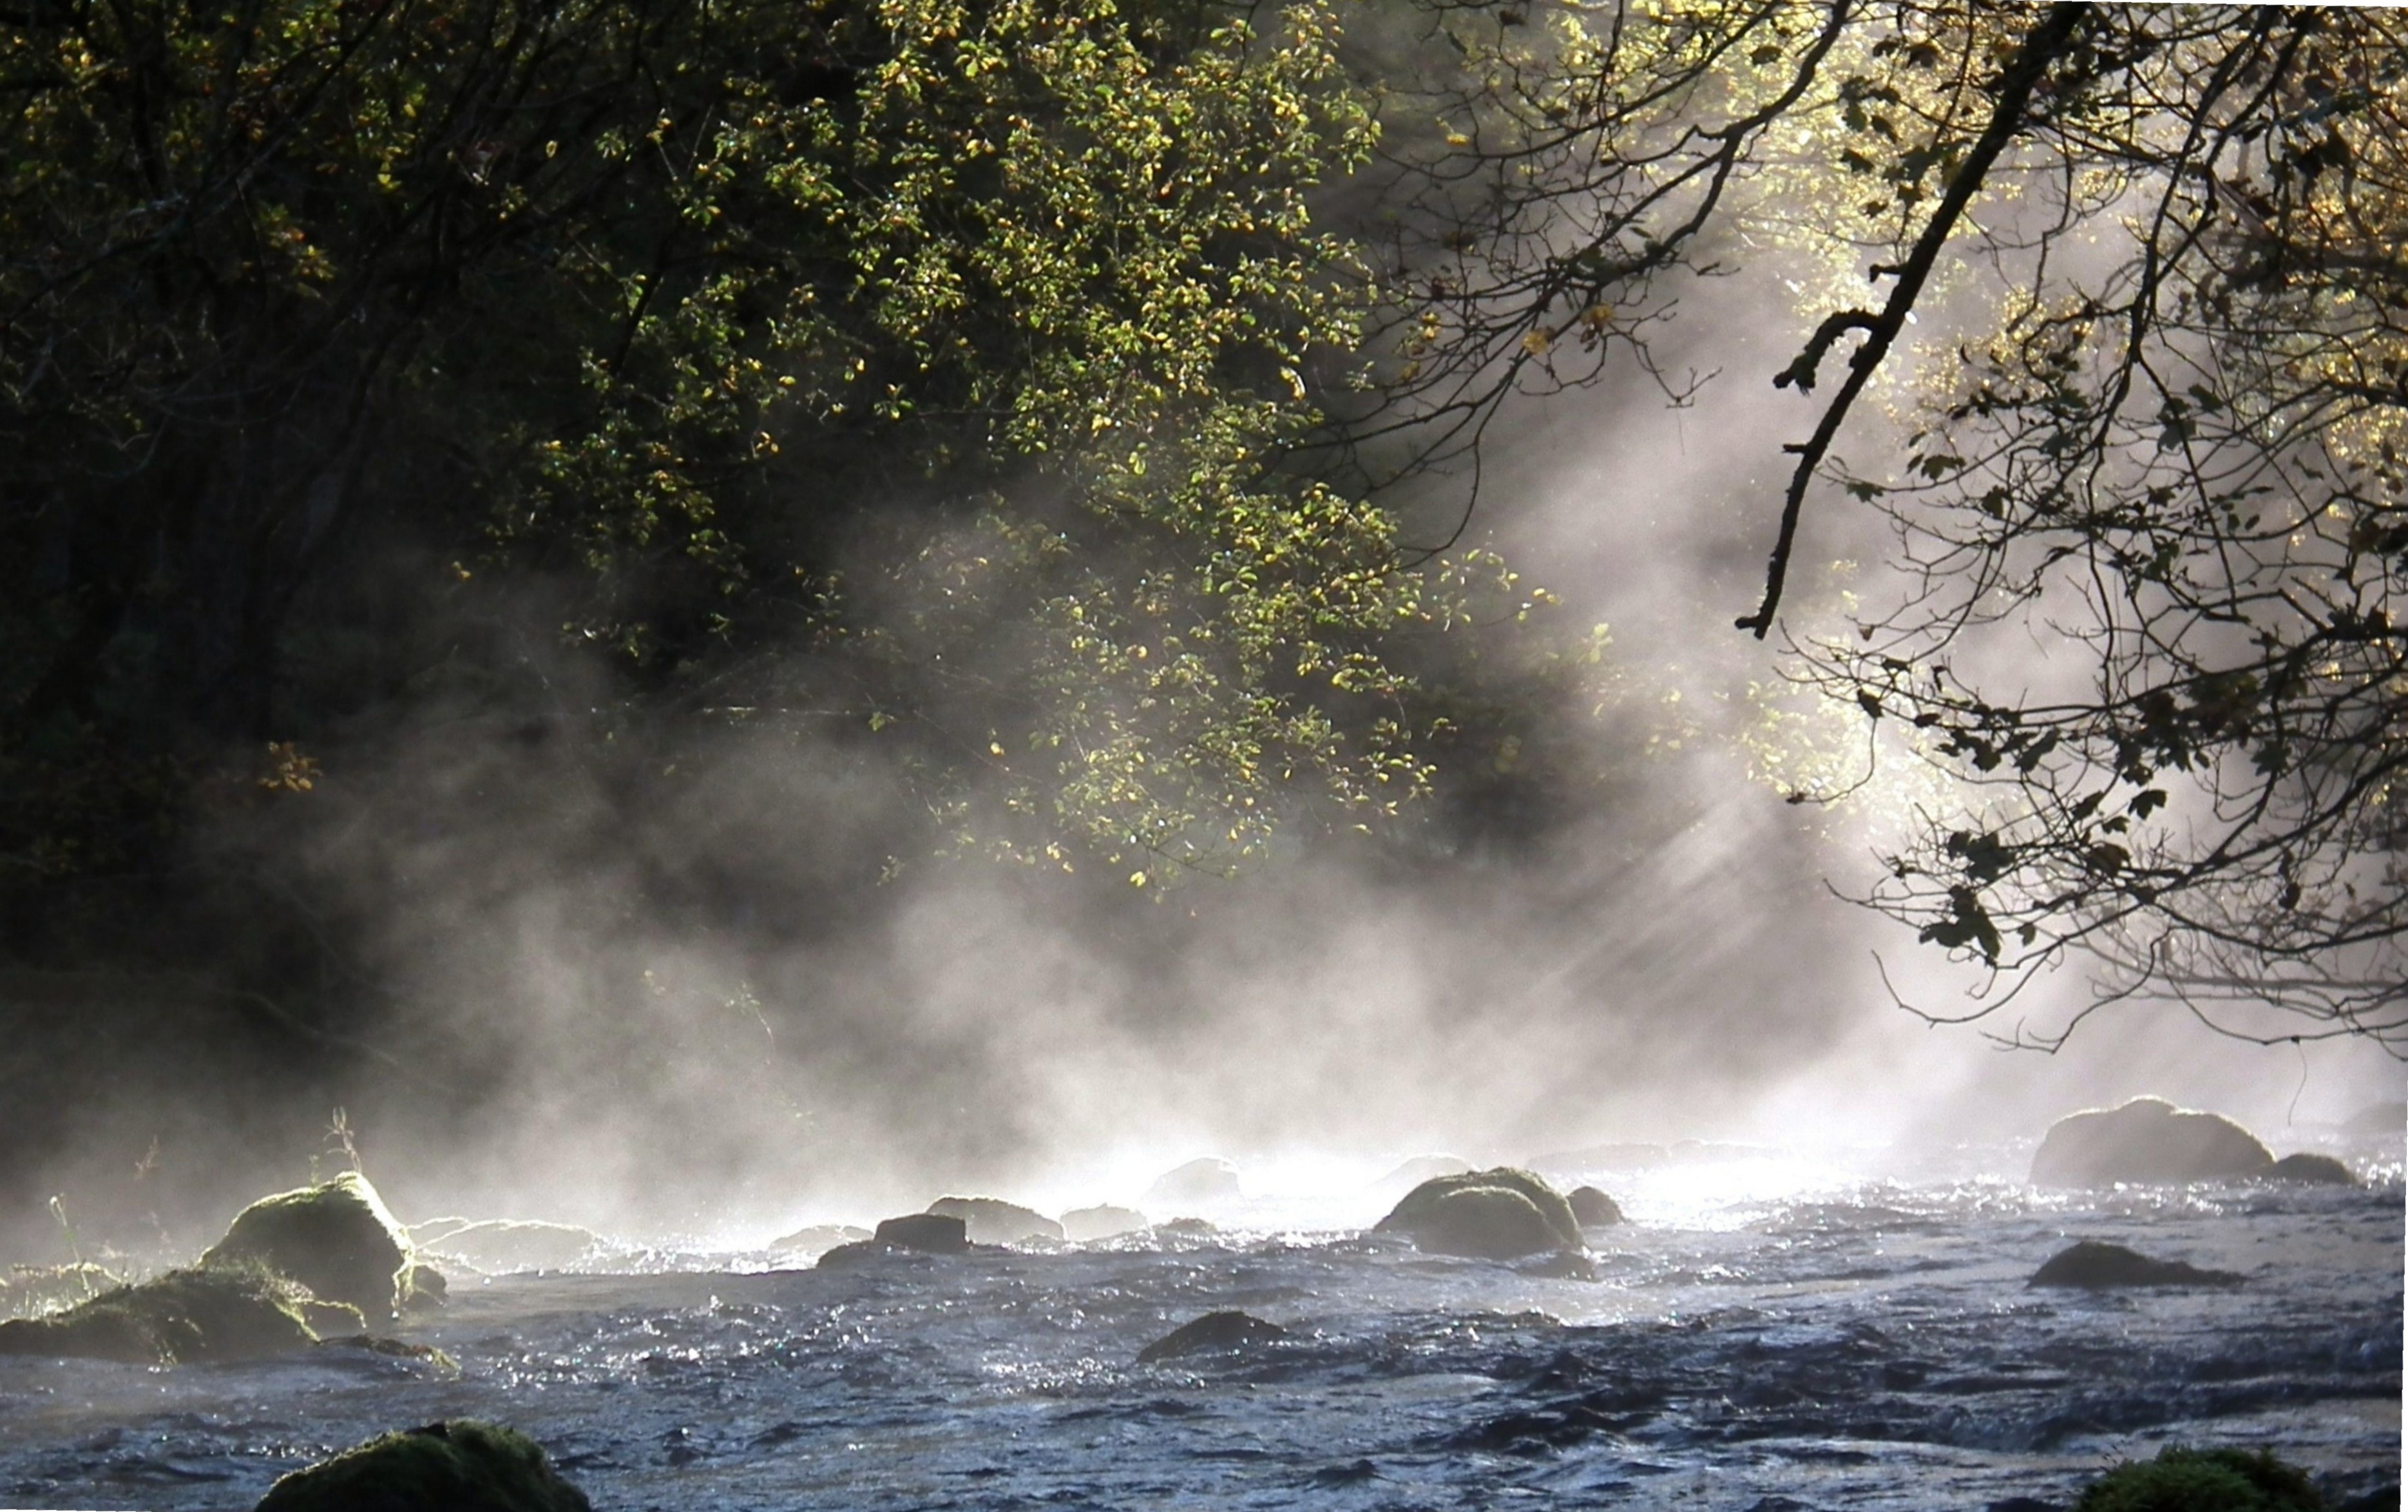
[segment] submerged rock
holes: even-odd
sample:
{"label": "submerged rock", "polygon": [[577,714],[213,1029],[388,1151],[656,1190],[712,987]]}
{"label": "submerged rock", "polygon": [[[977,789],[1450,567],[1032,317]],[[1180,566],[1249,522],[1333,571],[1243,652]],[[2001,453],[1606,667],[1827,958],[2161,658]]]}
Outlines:
{"label": "submerged rock", "polygon": [[1510,1260],[1561,1249],[1581,1249],[1580,1225],[1565,1197],[1530,1172],[1502,1167],[1427,1180],[1409,1193],[1373,1231],[1401,1233],[1424,1250],[1467,1258]]}
{"label": "submerged rock", "polygon": [[1285,1329],[1240,1311],[1229,1310],[1205,1314],[1142,1348],[1136,1360],[1140,1365],[1198,1353],[1237,1351],[1264,1345],[1288,1336]]}
{"label": "submerged rock", "polygon": [[[0,1322],[0,1354],[98,1359],[147,1364],[168,1364],[261,1358],[306,1350],[320,1340],[306,1315],[310,1300],[300,1287],[256,1265],[226,1263],[208,1268],[173,1271],[149,1281],[112,1289],[64,1311],[45,1318]],[[357,1327],[360,1315],[345,1307],[338,1312]]]}
{"label": "submerged rock", "polygon": [[1569,1194],[1567,1201],[1579,1225],[1584,1228],[1610,1226],[1624,1222],[1624,1216],[1618,1205],[1611,1196],[1594,1186],[1581,1186]]}
{"label": "submerged rock", "polygon": [[592,1512],[584,1493],[560,1477],[538,1445],[512,1430],[463,1418],[380,1436],[334,1458],[280,1478],[257,1505],[256,1512]]}
{"label": "submerged rock", "polygon": [[2326,1504],[2308,1476],[2265,1450],[2249,1451],[2229,1448],[2198,1449],[2169,1446],[2150,1462],[2123,1462],[2085,1490],[2075,1505],[2075,1512],[2320,1512]]}
{"label": "submerged rock", "polygon": [[2234,1178],[2262,1174],[2273,1161],[2266,1147],[2241,1127],[2216,1115],[2180,1109],[2159,1098],[2136,1098],[2115,1109],[2080,1112],[2052,1124],[2034,1158],[2029,1179],[2036,1185],[2064,1187],[2105,1186],[2120,1182],[2175,1183]]}
{"label": "submerged rock", "polygon": [[1243,1200],[1238,1169],[1229,1162],[1213,1157],[1191,1160],[1156,1178],[1144,1196],[1151,1205],[1167,1206],[1232,1202]]}
{"label": "submerged rock", "polygon": [[602,1236],[582,1227],[536,1220],[480,1220],[443,1219],[412,1227],[409,1235],[418,1248],[446,1257],[484,1274],[498,1274],[561,1269],[585,1261],[603,1247]]}
{"label": "submerged rock", "polygon": [[408,1237],[365,1176],[353,1171],[325,1183],[264,1198],[238,1214],[224,1237],[200,1258],[203,1268],[250,1261],[300,1283],[321,1299],[347,1303],[376,1318],[389,1316],[402,1300],[410,1253]]}
{"label": "submerged rock", "polygon": [[982,1197],[945,1197],[931,1204],[927,1213],[962,1219],[969,1243],[1005,1245],[1024,1243],[1032,1239],[1062,1240],[1066,1234],[1062,1225],[1028,1208],[1001,1200]]}
{"label": "submerged rock", "polygon": [[1073,1242],[1086,1243],[1144,1231],[1151,1226],[1146,1215],[1132,1209],[1106,1204],[1065,1212],[1060,1221],[1065,1237]]}
{"label": "submerged rock", "polygon": [[2147,1257],[2122,1246],[2094,1241],[2081,1241],[2050,1258],[2030,1279],[2028,1286],[2099,1289],[2131,1287],[2236,1285],[2244,1279],[2237,1274],[2199,1268],[2181,1261],[2161,1260]]}
{"label": "submerged rock", "polygon": [[2357,1186],[2358,1179],[2345,1164],[2334,1158],[2315,1153],[2298,1152],[2277,1159],[2261,1174],[2265,1179],[2304,1184]]}

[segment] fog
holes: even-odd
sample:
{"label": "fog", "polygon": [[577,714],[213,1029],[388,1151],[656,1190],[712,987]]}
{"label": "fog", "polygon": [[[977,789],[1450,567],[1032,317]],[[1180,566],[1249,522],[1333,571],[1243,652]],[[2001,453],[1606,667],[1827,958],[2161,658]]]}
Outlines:
{"label": "fog", "polygon": [[[1756,601],[1787,458],[1811,411],[1766,382],[1813,320],[1763,281],[1721,285],[1693,331],[1698,366],[1723,369],[1692,410],[1669,411],[1652,385],[1577,393],[1509,417],[1470,531],[1558,597],[1562,626],[1609,625],[1623,691],[1614,707],[1543,711],[1553,739],[1596,745],[1616,774],[1509,848],[1421,854],[1371,843],[1295,846],[1236,882],[1201,877],[1161,896],[1113,896],[1083,878],[907,853],[912,796],[870,742],[722,728],[690,741],[650,784],[613,785],[564,736],[431,718],[356,744],[307,800],[223,842],[298,866],[327,910],[366,919],[384,1009],[302,1073],[241,1003],[162,1015],[155,984],[86,993],[87,1026],[148,1008],[141,1033],[108,1039],[113,1070],[66,1078],[37,1169],[16,1171],[4,1228],[18,1257],[50,1258],[56,1193],[91,1245],[190,1244],[251,1196],[341,1159],[323,1135],[339,1106],[366,1167],[399,1214],[536,1217],[741,1246],[808,1221],[869,1220],[956,1191],[1052,1206],[1140,1200],[1155,1174],[1198,1155],[1231,1159],[1261,1194],[1354,1193],[1408,1155],[1517,1161],[1599,1142],[1737,1141],[1877,1167],[1937,1159],[1957,1145],[2030,1140],[2060,1113],[2149,1091],[2229,1114],[2283,1150],[2401,1090],[2400,1066],[2359,1044],[2252,1046],[2216,1036],[2177,1009],[2125,1004],[2085,1024],[2061,1054],[2003,1053],[1984,1033],[2065,1021],[2089,996],[2078,962],[2042,980],[1998,1021],[1933,1028],[1892,1000],[1963,1014],[1982,981],[1846,900],[1902,805],[1936,795],[1899,761],[1847,805],[1787,805],[1758,746],[1778,654],[1729,627]],[[1818,489],[1799,554],[1793,620],[1884,585],[1879,524]],[[1805,761],[1859,761],[1859,726],[1794,705],[1781,737],[1820,742]],[[564,711],[580,706],[577,663],[547,660]]]}

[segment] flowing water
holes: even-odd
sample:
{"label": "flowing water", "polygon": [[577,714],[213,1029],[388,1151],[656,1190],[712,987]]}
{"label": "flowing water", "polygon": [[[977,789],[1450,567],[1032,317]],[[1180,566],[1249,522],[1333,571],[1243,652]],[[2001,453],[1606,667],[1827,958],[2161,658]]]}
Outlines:
{"label": "flowing water", "polygon": [[[1768,1161],[1613,1174],[1630,1222],[1595,1231],[1589,1265],[1512,1267],[1433,1258],[1353,1229],[1315,1228],[1312,1202],[1253,1203],[1210,1238],[1146,1238],[783,1270],[768,1255],[624,1250],[589,1257],[575,1272],[455,1278],[448,1308],[397,1330],[456,1359],[458,1376],[364,1349],[326,1349],[305,1361],[173,1369],[0,1358],[0,1504],[20,1507],[247,1508],[277,1476],[383,1430],[459,1416],[508,1421],[539,1439],[599,1509],[1226,1506],[1412,1507],[1986,1508],[2026,1498],[2062,1505],[2104,1465],[2173,1443],[2269,1447],[2315,1472],[2336,1505],[2398,1485],[2401,1448],[2402,1188],[2396,1144],[2359,1189],[2243,1185],[2045,1194],[1994,1175],[1829,1179]],[[2247,1277],[2241,1286],[2092,1294],[2028,1289],[2030,1272],[2073,1238],[2099,1238]],[[1287,1337],[1246,1352],[1136,1365],[1141,1347],[1200,1313],[1236,1307],[1284,1326]]]}

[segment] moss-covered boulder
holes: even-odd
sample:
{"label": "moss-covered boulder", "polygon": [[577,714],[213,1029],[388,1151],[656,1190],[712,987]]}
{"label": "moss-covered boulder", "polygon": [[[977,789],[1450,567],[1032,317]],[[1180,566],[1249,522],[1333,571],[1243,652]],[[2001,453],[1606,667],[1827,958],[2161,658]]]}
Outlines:
{"label": "moss-covered boulder", "polygon": [[2263,1450],[2194,1449],[2170,1446],[2151,1461],[2121,1462],[2086,1489],[2076,1505],[2076,1512],[2322,1512],[2324,1503],[2306,1475]]}
{"label": "moss-covered boulder", "polygon": [[385,1434],[318,1464],[280,1478],[257,1505],[257,1512],[592,1512],[585,1494],[560,1477],[538,1445],[512,1430],[463,1418]]}
{"label": "moss-covered boulder", "polygon": [[1011,1245],[1036,1240],[1062,1241],[1066,1234],[1062,1224],[1025,1206],[995,1198],[949,1196],[935,1202],[926,1211],[931,1214],[960,1218],[964,1222],[969,1244]]}
{"label": "moss-covered boulder", "polygon": [[204,1268],[239,1262],[257,1264],[300,1283],[320,1298],[349,1303],[371,1318],[388,1318],[400,1303],[411,1254],[408,1237],[366,1177],[353,1171],[328,1182],[261,1199],[238,1215],[223,1238],[200,1258]]}
{"label": "moss-covered boulder", "polygon": [[2030,1279],[2028,1286],[2098,1289],[2136,1287],[2225,1286],[2240,1284],[2244,1278],[2233,1273],[2200,1268],[2182,1261],[2157,1260],[2122,1246],[2095,1241],[2080,1241],[2050,1258]]}
{"label": "moss-covered boulder", "polygon": [[[148,1364],[254,1359],[303,1351],[319,1341],[307,1314],[311,1303],[300,1287],[258,1266],[227,1263],[211,1268],[178,1270],[142,1283],[117,1288],[55,1315],[0,1323],[0,1354],[96,1359]],[[351,1325],[358,1327],[358,1313],[342,1309]]]}
{"label": "moss-covered boulder", "polygon": [[2179,1183],[2242,1178],[2264,1174],[2274,1162],[2264,1145],[2240,1126],[2214,1114],[2180,1109],[2158,1098],[2138,1098],[2112,1110],[2088,1110],[2059,1120],[2050,1128],[2035,1156],[2029,1178],[2035,1185],[2071,1188],[2109,1186],[2118,1183]]}
{"label": "moss-covered boulder", "polygon": [[1580,1224],[1566,1198],[1540,1177],[1526,1171],[1502,1167],[1430,1179],[1412,1189],[1375,1228],[1375,1231],[1402,1234],[1425,1250],[1469,1258],[1505,1260],[1582,1247]]}

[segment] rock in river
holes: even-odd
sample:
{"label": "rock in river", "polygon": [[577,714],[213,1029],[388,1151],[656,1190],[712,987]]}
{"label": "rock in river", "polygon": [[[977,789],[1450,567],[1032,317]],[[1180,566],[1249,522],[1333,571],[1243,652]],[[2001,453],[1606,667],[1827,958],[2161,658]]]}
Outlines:
{"label": "rock in river", "polygon": [[1284,1338],[1288,1331],[1239,1310],[1211,1312],[1197,1318],[1144,1347],[1138,1356],[1140,1365],[1197,1353],[1242,1350]]}
{"label": "rock in river", "polygon": [[1469,1258],[1505,1260],[1582,1247],[1579,1221],[1565,1198],[1541,1178],[1524,1170],[1502,1168],[1434,1178],[1414,1188],[1375,1228],[1375,1231],[1400,1233],[1426,1251]]}
{"label": "rock in river", "polygon": [[996,1199],[982,1197],[945,1197],[931,1204],[927,1213],[960,1218],[965,1224],[969,1244],[1017,1245],[1032,1239],[1062,1240],[1065,1235],[1062,1225],[1028,1208]]}
{"label": "rock in river", "polygon": [[2264,1145],[2238,1125],[2214,1114],[2184,1110],[2157,1098],[2137,1098],[2114,1110],[2091,1110],[2070,1116],[2052,1125],[2034,1158],[2029,1179],[2035,1186],[2092,1187],[2120,1183],[2180,1183],[2262,1175],[2273,1162]]}
{"label": "rock in river", "polygon": [[1212,1158],[1194,1159],[1161,1175],[1150,1187],[1144,1199],[1159,1212],[1162,1208],[1234,1202],[1243,1199],[1238,1169],[1227,1160]]}
{"label": "rock in river", "polygon": [[1066,1237],[1074,1242],[1084,1243],[1115,1237],[1122,1234],[1142,1231],[1150,1227],[1150,1222],[1144,1214],[1129,1208],[1103,1204],[1067,1212],[1062,1217],[1061,1225]]}
{"label": "rock in river", "polygon": [[98,1359],[150,1365],[256,1359],[306,1350],[319,1338],[304,1316],[309,1302],[302,1288],[254,1264],[227,1263],[208,1268],[173,1271],[149,1281],[110,1290],[61,1313],[39,1318],[0,1322],[0,1354]]}
{"label": "rock in river", "polygon": [[2318,1154],[2300,1152],[2286,1156],[2275,1161],[2261,1173],[2265,1179],[2303,1184],[2358,1186],[2357,1178],[2340,1159]]}
{"label": "rock in river", "polygon": [[816,1263],[820,1267],[835,1268],[893,1253],[961,1254],[969,1249],[966,1222],[959,1217],[922,1212],[881,1220],[872,1237],[865,1241],[837,1245],[821,1255]]}
{"label": "rock in river", "polygon": [[2156,1260],[2118,1245],[2083,1240],[2051,1257],[2028,1281],[2031,1287],[2060,1287],[2096,1289],[2128,1287],[2235,1285],[2244,1278],[2232,1273],[2203,1269],[2184,1262]]}
{"label": "rock in river", "polygon": [[302,1284],[318,1298],[350,1304],[370,1318],[384,1318],[395,1310],[411,1260],[408,1237],[365,1176],[352,1171],[327,1182],[261,1199],[236,1217],[224,1237],[200,1258],[203,1268],[249,1260]]}
{"label": "rock in river", "polygon": [[256,1512],[592,1512],[589,1501],[579,1490],[561,1478],[538,1444],[512,1430],[461,1418],[380,1436],[334,1458],[279,1479],[257,1505]]}
{"label": "rock in river", "polygon": [[1581,1186],[1569,1194],[1568,1201],[1577,1221],[1583,1228],[1611,1226],[1624,1221],[1624,1216],[1618,1205],[1611,1196],[1594,1186]]}

